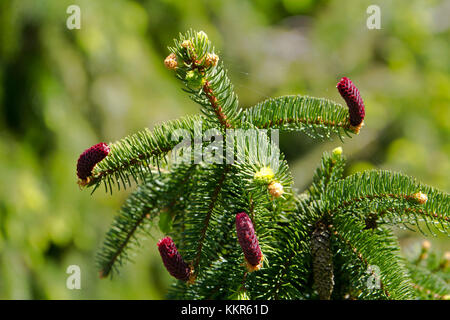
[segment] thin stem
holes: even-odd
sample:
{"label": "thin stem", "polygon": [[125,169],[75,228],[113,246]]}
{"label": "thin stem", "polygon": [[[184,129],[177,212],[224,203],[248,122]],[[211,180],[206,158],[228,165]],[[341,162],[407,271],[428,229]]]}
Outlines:
{"label": "thin stem", "polygon": [[227,174],[230,170],[230,166],[226,166],[218,183],[212,194],[210,205],[203,224],[204,225],[201,231],[201,235],[197,249],[197,252],[194,264],[194,271],[197,276],[199,271],[198,268],[200,261],[205,238],[206,236],[206,232],[208,228],[211,216],[221,190]]}

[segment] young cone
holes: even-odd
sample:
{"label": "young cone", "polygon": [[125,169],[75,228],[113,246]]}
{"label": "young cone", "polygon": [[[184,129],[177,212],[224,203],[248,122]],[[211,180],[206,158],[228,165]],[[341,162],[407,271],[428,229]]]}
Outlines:
{"label": "young cone", "polygon": [[262,265],[263,257],[255,231],[251,220],[245,212],[241,212],[236,215],[236,228],[238,240],[242,249],[243,250],[247,268],[249,272],[252,272],[260,269]]}
{"label": "young cone", "polygon": [[358,88],[354,85],[352,81],[346,77],[343,77],[337,85],[338,90],[345,101],[349,109],[350,122],[351,128],[355,133],[358,133],[363,124],[363,122],[365,115],[365,107]]}
{"label": "young cone", "polygon": [[166,268],[171,275],[177,279],[185,281],[193,282],[193,274],[192,270],[189,265],[185,262],[179,253],[177,248],[173,241],[169,236],[160,240],[157,244],[161,257]]}
{"label": "young cone", "polygon": [[80,156],[77,163],[77,175],[80,179],[84,181],[92,175],[92,171],[96,164],[103,160],[109,153],[110,149],[106,143],[99,143],[85,150]]}

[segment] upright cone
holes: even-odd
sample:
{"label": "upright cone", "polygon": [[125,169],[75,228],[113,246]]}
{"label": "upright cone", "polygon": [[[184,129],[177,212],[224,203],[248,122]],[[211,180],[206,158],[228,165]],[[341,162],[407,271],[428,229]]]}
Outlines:
{"label": "upright cone", "polygon": [[192,275],[192,271],[188,264],[185,262],[179,253],[174,242],[169,236],[160,240],[157,245],[162,259],[165,266],[168,271],[171,275],[177,279],[184,281],[193,281]]}
{"label": "upright cone", "polygon": [[109,153],[110,149],[106,143],[99,143],[85,150],[80,156],[77,163],[77,175],[81,180],[85,180],[92,175],[92,171],[96,164],[103,160]]}
{"label": "upright cone", "polygon": [[249,272],[255,271],[260,269],[263,261],[263,257],[256,234],[255,233],[254,227],[252,222],[248,215],[244,212],[236,214],[236,228],[238,240],[243,251],[245,259],[247,264],[247,268]]}
{"label": "upright cone", "polygon": [[349,120],[353,130],[359,132],[359,130],[363,124],[363,122],[365,115],[365,106],[358,89],[349,78],[343,77],[337,85],[337,89],[345,101],[349,109]]}

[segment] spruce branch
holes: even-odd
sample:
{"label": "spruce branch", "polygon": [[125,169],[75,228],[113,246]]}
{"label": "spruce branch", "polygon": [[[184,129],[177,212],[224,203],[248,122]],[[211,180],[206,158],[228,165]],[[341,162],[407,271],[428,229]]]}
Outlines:
{"label": "spruce branch", "polygon": [[342,148],[338,147],[332,151],[332,153],[325,152],[322,156],[320,165],[314,173],[313,177],[313,181],[311,185],[308,190],[309,195],[311,200],[320,200],[322,194],[325,193],[329,185],[338,181],[342,178],[343,173],[345,164],[345,158],[342,154]]}
{"label": "spruce branch", "polygon": [[181,166],[172,172],[154,176],[144,184],[139,186],[137,190],[131,194],[122,207],[119,214],[114,220],[110,229],[107,234],[102,247],[97,256],[97,261],[100,271],[100,277],[106,277],[113,271],[118,271],[118,266],[123,265],[126,261],[130,260],[130,252],[139,247],[139,239],[141,235],[146,234],[154,223],[155,217],[163,210],[171,210],[177,201],[186,191],[181,183],[190,177],[194,170],[194,166]]}
{"label": "spruce branch", "polygon": [[222,63],[216,54],[215,49],[204,32],[195,32],[191,30],[185,34],[180,34],[179,40],[174,40],[176,46],[169,48],[172,53],[169,57],[173,57],[177,63],[176,68],[168,67],[176,71],[176,77],[182,81],[185,86],[184,90],[190,94],[191,99],[202,107],[201,111],[211,123],[219,124],[223,128],[227,129],[236,127],[241,112],[238,101],[237,95],[234,93],[233,86]]}
{"label": "spruce branch", "polygon": [[432,272],[426,268],[409,263],[407,265],[413,284],[413,288],[416,292],[417,296],[423,299],[430,299],[446,300],[450,299],[450,285],[441,277],[439,275]]}
{"label": "spruce branch", "polygon": [[255,106],[245,110],[243,114],[243,123],[251,123],[256,127],[262,129],[278,129],[286,131],[299,131],[315,138],[329,138],[333,132],[342,138],[346,133],[347,137],[351,132],[348,109],[339,104],[327,99],[296,95],[292,96],[284,96],[263,101]]}
{"label": "spruce branch", "polygon": [[[347,261],[348,264],[359,265],[360,276],[367,272],[380,281],[380,288],[372,288],[367,286],[367,281],[364,286],[359,287],[361,297],[367,297],[374,296],[373,291],[379,291],[383,294],[380,296],[389,299],[411,299],[413,296],[411,285],[409,279],[403,260],[399,254],[399,248],[397,243],[391,234],[386,230],[379,233],[373,232],[369,230],[365,230],[362,223],[348,217],[338,216],[332,217],[332,224],[328,226],[332,233],[334,239],[340,243],[340,248],[348,252],[353,258]],[[377,266],[382,274],[376,275],[373,268],[368,268],[371,266]],[[353,230],[361,230],[359,233]]]}
{"label": "spruce branch", "polygon": [[[450,199],[448,194],[426,185],[419,183],[414,179],[403,174],[377,170],[371,170],[352,175],[331,185],[324,194],[322,199],[326,202],[326,208],[330,214],[349,212],[359,213],[363,212],[370,213],[376,212],[377,216],[383,215],[384,220],[388,219],[388,214],[394,217],[389,221],[394,224],[396,217],[403,223],[405,221],[420,228],[420,222],[425,222],[427,226],[433,226],[440,231],[447,232],[450,226],[449,223]],[[423,195],[427,195],[427,200],[422,199]],[[396,210],[386,210],[392,207]]]}
{"label": "spruce branch", "polygon": [[198,274],[198,269],[202,255],[202,251],[206,235],[208,229],[211,216],[215,207],[221,190],[226,177],[229,171],[229,166],[226,166],[224,169],[222,174],[218,181],[216,186],[213,190],[208,206],[208,209],[204,218],[203,225],[200,235],[196,252],[194,263],[194,269],[196,274]]}
{"label": "spruce branch", "polygon": [[[161,162],[165,162],[167,154],[176,146],[181,142],[177,133],[181,130],[190,134],[192,140],[194,135],[194,129],[195,124],[202,123],[202,117],[198,116],[188,116],[177,120],[172,120],[155,127],[152,131],[148,129],[129,136],[109,145],[111,151],[108,156],[96,165],[86,186],[94,188],[93,192],[99,187],[101,183],[104,183],[106,191],[112,192],[113,186],[117,186],[117,189],[130,187],[133,180],[137,183],[141,181],[145,181],[146,177],[152,174],[152,167],[160,168]],[[204,130],[209,129],[205,125]]]}

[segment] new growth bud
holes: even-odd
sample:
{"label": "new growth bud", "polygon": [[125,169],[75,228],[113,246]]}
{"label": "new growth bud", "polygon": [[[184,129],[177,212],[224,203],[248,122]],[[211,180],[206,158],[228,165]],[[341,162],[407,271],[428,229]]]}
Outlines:
{"label": "new growth bud", "polygon": [[254,174],[254,179],[259,182],[266,183],[270,183],[273,179],[275,175],[274,174],[273,170],[269,167],[264,167]]}
{"label": "new growth bud", "polygon": [[338,156],[342,154],[343,152],[343,151],[342,147],[338,147],[332,150],[332,154]]}
{"label": "new growth bud", "polygon": [[442,260],[439,267],[440,269],[445,271],[450,265],[450,251],[446,251],[448,252],[445,252]]}
{"label": "new growth bud", "polygon": [[206,80],[205,79],[198,69],[194,69],[196,70],[191,70],[186,73],[186,75],[185,79],[190,86],[196,88],[203,86]]}
{"label": "new growth bud", "polygon": [[429,250],[431,247],[431,242],[427,240],[426,240],[422,242],[420,255],[419,256],[417,260],[417,262],[423,261],[424,260],[428,258],[428,254]]}
{"label": "new growth bud", "polygon": [[181,47],[186,48],[184,49],[191,48],[193,47],[192,41],[190,40],[185,40],[181,43]]}
{"label": "new growth bud", "polygon": [[205,60],[205,66],[208,67],[212,66],[216,66],[219,60],[219,58],[216,54],[212,53],[207,53]]}
{"label": "new growth bud", "polygon": [[431,247],[431,242],[427,240],[426,240],[422,242],[422,248],[424,251],[428,251]]}
{"label": "new growth bud", "polygon": [[165,58],[164,63],[167,69],[168,68],[170,70],[174,70],[176,69],[178,64],[176,59],[176,55],[173,53],[171,53]]}
{"label": "new growth bud", "polygon": [[428,199],[427,195],[421,192],[417,192],[410,196],[410,200],[411,199],[418,203],[422,205],[426,203]]}
{"label": "new growth bud", "polygon": [[173,241],[169,236],[160,240],[157,244],[161,257],[166,268],[171,275],[177,279],[184,281],[188,281],[192,283],[194,281],[193,272],[192,268],[185,262],[179,253]]}
{"label": "new growth bud", "polygon": [[254,228],[253,224],[249,216],[245,212],[241,212],[236,215],[236,228],[238,240],[241,247],[244,253],[247,268],[249,272],[252,272],[260,269],[262,265],[263,257],[256,234]]}
{"label": "new growth bud", "polygon": [[283,186],[280,183],[276,181],[272,181],[268,186],[268,190],[270,194],[273,198],[278,198],[282,196],[284,192]]}

